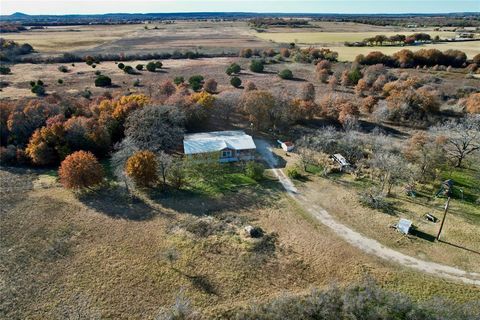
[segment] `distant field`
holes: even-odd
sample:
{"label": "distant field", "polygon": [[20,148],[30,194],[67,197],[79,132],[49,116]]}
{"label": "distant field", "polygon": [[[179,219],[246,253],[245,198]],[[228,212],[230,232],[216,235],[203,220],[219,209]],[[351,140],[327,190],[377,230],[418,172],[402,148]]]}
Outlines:
{"label": "distant field", "polygon": [[[264,32],[258,33],[250,29],[246,22],[204,22],[178,21],[174,24],[154,24],[106,25],[92,25],[49,27],[42,30],[35,30],[18,33],[2,34],[3,38],[10,39],[18,42],[31,44],[40,55],[55,55],[68,52],[83,56],[89,54],[110,54],[161,53],[172,52],[176,50],[184,51],[188,50],[209,53],[238,52],[242,47],[259,48],[277,47],[284,43],[294,42],[301,46],[313,45],[332,48],[340,54],[340,60],[352,61],[358,53],[367,53],[374,50],[379,50],[390,54],[399,50],[399,47],[373,47],[351,48],[342,46],[345,41],[360,41],[366,38],[381,34],[389,36],[396,34],[411,34],[415,32],[426,32],[434,36],[438,35],[442,38],[449,38],[454,36],[454,32],[446,31],[420,30],[403,29],[396,27],[381,27],[351,23],[333,22],[318,22],[312,23],[313,28],[269,28]],[[435,47],[442,50],[451,49],[459,49],[466,52],[469,58],[480,52],[480,42],[451,43],[427,45],[423,47]],[[409,47],[414,50],[419,47]]]}
{"label": "distant field", "polygon": [[[394,35],[399,33],[409,35],[414,31],[386,32],[379,31],[377,32],[285,32],[276,32],[254,33],[258,38],[277,43],[288,43],[293,42],[299,45],[309,45],[327,47],[339,53],[339,60],[344,61],[353,61],[358,54],[366,54],[372,51],[381,51],[387,54],[391,54],[402,49],[402,47],[346,47],[342,44],[347,41],[349,42],[360,41],[366,38],[381,34],[388,36]],[[412,50],[417,50],[421,48],[436,48],[440,50],[455,49],[464,51],[467,55],[470,58],[479,53],[480,53],[480,40],[473,42],[464,42],[448,43],[430,44],[406,47]],[[454,36],[454,32],[432,31],[424,31],[433,36],[439,35],[442,38],[450,38]]]}
{"label": "distant field", "polygon": [[179,21],[174,24],[151,24],[109,25],[89,26],[91,25],[51,27],[41,30],[36,30],[2,35],[3,38],[10,39],[22,43],[29,43],[41,54],[49,55],[69,52],[80,55],[93,54],[101,54],[171,52],[175,50],[197,50],[204,53],[238,52],[243,47],[264,48],[271,45],[266,41],[251,35],[246,22],[201,22]]}
{"label": "distant field", "polygon": [[[294,32],[296,33],[288,32],[277,32],[273,33],[269,32],[257,33],[255,35],[260,38],[266,40],[285,43],[294,42],[300,44],[324,44],[343,43],[347,41],[351,42],[356,41],[361,41],[366,38],[373,37],[379,34],[390,36],[398,34],[404,34],[406,35],[414,33],[414,31],[407,31],[385,32],[383,29],[378,31],[368,32]],[[455,36],[455,32],[446,32],[440,31],[436,32],[432,31],[425,31],[433,37],[437,35],[441,38],[450,38]]]}
{"label": "distant field", "polygon": [[20,43],[30,43],[38,52],[53,53],[64,51],[82,50],[87,49],[132,35],[136,32],[142,30],[143,26],[139,25],[98,26],[97,26],[73,26],[49,27],[46,29],[34,30],[18,33],[3,34],[2,37],[6,39],[10,39]]}
{"label": "distant field", "polygon": [[[386,54],[392,54],[402,49],[402,47],[362,47],[328,46],[331,50],[339,52],[339,61],[353,61],[358,54],[367,54],[372,51],[381,51]],[[480,52],[480,41],[476,41],[474,42],[446,43],[434,44],[429,44],[411,47],[404,47],[413,51],[418,50],[424,48],[435,48],[443,51],[449,49],[457,49],[462,51],[466,53],[467,57],[471,58]]]}

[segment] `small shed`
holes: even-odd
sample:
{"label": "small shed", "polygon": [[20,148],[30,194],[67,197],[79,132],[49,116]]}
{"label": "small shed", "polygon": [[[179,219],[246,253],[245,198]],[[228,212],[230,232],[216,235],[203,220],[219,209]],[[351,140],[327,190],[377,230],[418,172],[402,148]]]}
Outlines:
{"label": "small shed", "polygon": [[279,142],[281,147],[284,151],[289,152],[293,150],[294,149],[294,145],[293,142],[287,141],[283,142],[281,141],[277,141]]}
{"label": "small shed", "polygon": [[412,221],[408,220],[409,219],[405,219],[401,218],[396,227],[397,230],[406,235],[407,234],[409,233],[410,229],[412,226]]}
{"label": "small shed", "polygon": [[331,157],[334,161],[340,165],[340,168],[342,171],[346,169],[351,169],[352,165],[347,161],[343,155],[339,154],[333,154]]}

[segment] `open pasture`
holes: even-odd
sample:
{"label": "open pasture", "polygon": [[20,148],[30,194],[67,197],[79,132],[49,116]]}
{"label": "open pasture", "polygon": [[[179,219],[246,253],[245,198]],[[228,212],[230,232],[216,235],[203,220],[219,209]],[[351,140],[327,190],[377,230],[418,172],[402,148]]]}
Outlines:
{"label": "open pasture", "polygon": [[434,48],[443,51],[450,49],[459,50],[464,51],[469,59],[473,57],[480,52],[480,41],[474,41],[472,42],[451,42],[432,44],[428,44],[415,46],[403,47],[387,47],[383,46],[363,47],[330,46],[325,46],[330,49],[339,53],[339,61],[354,61],[355,57],[360,54],[364,54],[365,55],[373,51],[380,51],[386,54],[390,55],[403,49],[404,48],[414,51],[422,49],[429,49]]}
{"label": "open pasture", "polygon": [[[414,33],[413,31],[401,31],[391,32],[393,31],[386,32],[381,29],[377,31],[361,32],[352,31],[348,32],[334,32],[336,31],[320,32],[263,32],[257,33],[256,36],[262,39],[282,43],[287,43],[294,42],[298,44],[319,44],[323,45],[342,44],[346,42],[362,41],[363,39],[373,37],[376,35],[381,34],[387,36],[392,36],[398,34],[404,34],[406,35]],[[450,38],[455,36],[455,32],[429,31],[425,31],[433,37],[437,35],[441,38]]]}
{"label": "open pasture", "polygon": [[[402,49],[404,47],[397,46],[379,46],[357,47],[348,47],[344,46],[344,42],[350,42],[361,41],[366,38],[373,37],[379,34],[390,36],[398,34],[403,34],[407,35],[416,32],[412,30],[392,31],[385,32],[383,28],[377,31],[359,32],[352,31],[348,32],[289,32],[276,32],[256,32],[252,34],[261,39],[275,43],[275,45],[290,43],[295,43],[300,46],[327,47],[334,51],[339,52],[339,61],[353,61],[358,54],[367,54],[372,51],[380,51],[386,54],[392,54]],[[443,51],[450,49],[454,49],[464,51],[470,59],[480,52],[480,41],[475,41],[471,42],[452,42],[429,44],[405,47],[413,51],[425,48],[435,48]],[[438,36],[442,39],[455,37],[455,32],[443,31],[435,31],[423,30],[420,32],[426,32],[433,37]]]}
{"label": "open pasture", "polygon": [[[280,296],[287,290],[295,294],[308,293],[312,287],[325,287],[333,283],[341,285],[361,280],[366,275],[377,280],[382,286],[413,295],[421,300],[436,297],[443,297],[463,301],[474,300],[480,290],[473,286],[450,282],[417,273],[405,268],[395,266],[359,251],[341,240],[326,227],[310,221],[302,210],[267,180],[262,186],[248,186],[222,195],[218,198],[188,193],[175,194],[175,198],[151,192],[132,202],[118,187],[76,196],[57,185],[53,176],[40,172],[16,172],[0,171],[0,181],[5,191],[22,189],[23,197],[4,194],[4,212],[0,218],[0,253],[2,260],[3,300],[0,304],[0,315],[6,318],[58,318],[79,313],[87,318],[126,319],[153,319],[161,309],[173,304],[178,293],[182,292],[191,302],[194,308],[210,315]],[[242,230],[247,223],[261,226],[268,236],[264,242],[256,242],[244,237]],[[39,180],[52,182],[39,186]]]}
{"label": "open pasture", "polygon": [[116,54],[123,53],[127,54],[142,53],[161,53],[172,52],[176,50],[197,50],[203,53],[237,52],[244,47],[258,47],[263,48],[268,46],[268,42],[255,37],[248,32],[247,22],[204,22],[178,21],[171,24],[154,23],[144,24],[109,25],[92,25],[49,27],[43,29],[2,35],[2,37],[21,43],[29,43],[41,54],[60,54],[66,52],[80,55],[93,54]]}

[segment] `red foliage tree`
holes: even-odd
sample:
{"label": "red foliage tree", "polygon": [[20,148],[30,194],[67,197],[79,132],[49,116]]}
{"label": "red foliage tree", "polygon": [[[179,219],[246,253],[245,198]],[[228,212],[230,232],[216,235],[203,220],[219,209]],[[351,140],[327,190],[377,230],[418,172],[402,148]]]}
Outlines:
{"label": "red foliage tree", "polygon": [[127,161],[125,167],[126,174],[135,181],[135,184],[142,187],[148,187],[157,180],[157,162],[156,157],[154,153],[150,151],[139,151],[132,155]]}
{"label": "red foliage tree", "polygon": [[60,166],[59,173],[60,181],[65,188],[72,189],[78,189],[89,188],[100,184],[103,180],[103,169],[102,167],[96,158],[92,153],[84,151],[78,151],[67,156]]}

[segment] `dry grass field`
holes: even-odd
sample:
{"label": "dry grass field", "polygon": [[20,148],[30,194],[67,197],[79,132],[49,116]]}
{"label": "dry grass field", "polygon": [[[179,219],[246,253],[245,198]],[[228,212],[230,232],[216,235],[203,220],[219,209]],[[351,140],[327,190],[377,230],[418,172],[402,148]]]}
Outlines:
{"label": "dry grass field", "polygon": [[[313,31],[309,32],[288,32],[277,30],[269,32],[255,33],[251,33],[261,39],[277,44],[288,43],[293,42],[301,46],[327,47],[334,51],[339,52],[339,61],[353,61],[358,54],[367,54],[372,51],[380,51],[386,54],[392,54],[402,49],[402,47],[387,47],[383,46],[361,47],[345,47],[342,43],[347,42],[361,41],[366,38],[381,34],[388,36],[394,35],[400,33],[409,35],[414,31],[409,31],[387,32],[383,31],[353,32],[335,32],[325,31],[317,32]],[[406,47],[411,50],[435,48],[443,51],[450,49],[454,49],[464,51],[470,59],[480,52],[480,41],[464,42],[428,44]],[[424,31],[433,36],[439,35],[441,39],[454,37],[455,33],[451,32],[435,31]]]}
{"label": "dry grass field", "polygon": [[[393,198],[397,212],[394,216],[364,207],[359,202],[357,193],[360,189],[345,187],[352,184],[348,176],[338,180],[328,180],[317,178],[312,178],[312,182],[305,184],[305,191],[310,199],[323,206],[343,222],[362,233],[379,241],[387,246],[409,255],[425,260],[437,262],[457,267],[469,271],[476,272],[480,263],[480,238],[478,234],[480,213],[472,205],[466,206],[459,201],[452,201],[441,239],[446,242],[435,242],[434,239],[437,234],[440,223],[427,222],[423,216],[428,212],[439,218],[443,217],[443,207],[446,199],[436,199],[429,201],[424,198],[414,198],[401,196]],[[404,237],[389,226],[397,223],[400,218],[406,218],[411,220],[421,233],[416,237]]]}
{"label": "dry grass field", "polygon": [[[356,47],[334,46],[328,47],[328,48],[339,53],[339,61],[354,61],[355,57],[360,54],[364,54],[365,55],[373,51],[380,51],[386,54],[392,54],[402,49],[402,47],[380,47],[376,46],[372,47]],[[451,43],[453,42],[444,43],[430,44],[420,45],[413,47],[409,47],[407,48],[414,51],[425,48],[425,49],[434,48],[439,50],[444,51],[449,49],[460,50],[466,53],[468,58],[471,58],[479,53],[480,53],[480,41],[473,42],[465,42]]]}
{"label": "dry grass field", "polygon": [[[213,318],[239,307],[270,300],[286,293],[304,294],[315,288],[324,288],[334,284],[342,286],[372,278],[385,288],[406,294],[420,301],[441,297],[460,302],[479,300],[480,288],[427,275],[368,254],[348,244],[327,227],[317,222],[284,192],[267,170],[267,178],[260,182],[247,178],[245,183],[233,186],[223,184],[211,189],[191,181],[183,191],[136,190],[133,197],[128,195],[112,177],[108,157],[101,161],[107,172],[107,183],[95,191],[75,193],[60,187],[56,171],[32,167],[0,168],[0,319],[154,319],[163,308],[171,306],[180,292],[187,297],[194,308]],[[56,55],[68,51],[76,54],[170,52],[176,50],[198,50],[202,52],[235,52],[244,47],[259,48],[278,47],[289,37],[321,40],[340,53],[340,60],[352,60],[357,54],[370,51],[376,48],[349,48],[339,45],[341,37],[352,39],[372,34],[412,33],[394,28],[354,24],[316,23],[313,30],[273,28],[264,33],[254,33],[245,22],[198,22],[180,21],[174,24],[131,25],[58,27],[5,35],[9,39],[32,44],[41,55]],[[47,95],[59,95],[66,101],[71,98],[90,103],[82,92],[89,90],[93,98],[109,93],[115,96],[141,92],[154,98],[162,81],[180,76],[202,75],[218,82],[218,95],[228,91],[243,92],[243,88],[233,88],[225,71],[233,61],[241,65],[240,80],[254,82],[259,89],[268,90],[277,96],[298,97],[306,81],[315,85],[316,100],[330,92],[329,85],[318,81],[313,64],[302,64],[289,61],[267,64],[263,73],[249,72],[250,58],[163,59],[163,68],[155,72],[141,71],[136,74],[125,74],[114,61],[98,63],[94,69],[85,63],[65,64],[13,64],[9,75],[0,75],[0,80],[8,85],[0,90],[1,99],[16,100],[35,97],[30,88],[30,81],[44,81]],[[300,191],[314,203],[326,208],[336,219],[367,236],[405,254],[476,272],[480,261],[480,210],[471,204],[454,200],[444,230],[443,243],[432,242],[431,237],[439,227],[421,218],[427,211],[440,218],[443,200],[420,196],[414,199],[402,196],[394,198],[397,215],[389,215],[361,206],[358,200],[358,191],[367,186],[369,181],[356,181],[348,175],[332,174],[328,180],[312,173],[297,183]],[[449,99],[465,87],[478,87],[479,80],[467,78],[464,68],[445,71],[406,69],[389,69],[398,76],[403,73],[428,79],[430,88],[443,93],[442,110],[460,108]],[[201,130],[249,127],[242,114],[234,114],[229,123],[216,114]],[[424,237],[404,237],[389,227],[401,217],[411,218]],[[288,138],[294,140],[298,128],[313,130],[332,122],[316,117],[290,129]],[[398,144],[402,144],[414,129],[381,123],[380,127],[399,131]],[[260,226],[266,233],[260,241],[247,237],[244,229],[248,225]],[[96,72],[111,77],[113,85],[107,88],[94,87]],[[358,100],[352,87],[337,86],[334,94]],[[476,41],[455,47],[471,54],[480,50]],[[338,77],[352,63],[333,63],[332,72]],[[278,72],[287,68],[293,72],[294,80],[280,79]],[[374,127],[373,120],[361,117],[362,130]],[[478,192],[475,182],[464,180],[465,188]],[[149,61],[123,61],[134,68]],[[289,162],[297,161],[294,154],[285,158]],[[68,72],[59,71],[60,65],[66,65]],[[456,180],[463,172],[451,172]],[[271,42],[269,37],[277,37],[279,43]],[[260,134],[268,139],[273,137],[266,132]]]}
{"label": "dry grass field", "polygon": [[110,25],[91,25],[50,27],[40,30],[33,30],[19,33],[2,35],[3,38],[10,39],[22,43],[29,43],[41,54],[47,55],[58,54],[68,52],[80,55],[122,53],[128,54],[141,53],[170,53],[176,50],[197,50],[204,53],[238,52],[242,47],[263,48],[269,45],[266,41],[257,38],[251,35],[246,22],[202,22],[178,21],[173,24],[162,24],[158,23],[146,24]]}
{"label": "dry grass field", "polygon": [[[80,314],[87,318],[124,319],[152,319],[162,307],[171,305],[180,291],[191,300],[194,307],[212,315],[257,301],[265,301],[286,292],[305,293],[314,287],[324,287],[334,283],[341,285],[358,281],[367,276],[376,280],[384,287],[409,294],[420,300],[441,297],[464,301],[475,299],[480,293],[478,288],[426,276],[388,263],[362,253],[345,243],[323,226],[309,220],[302,210],[281,193],[278,185],[267,181],[260,187],[248,187],[213,198],[189,194],[177,194],[175,198],[147,193],[137,200],[130,200],[116,187],[90,194],[76,195],[57,186],[54,177],[42,171],[0,171],[2,190],[2,214],[0,218],[1,291],[2,301],[0,315],[4,318],[67,318]],[[267,234],[263,241],[254,241],[244,237],[242,229],[247,224],[261,226]]]}
{"label": "dry grass field", "polygon": [[[312,22],[311,28],[281,28],[275,27],[267,29],[263,32],[257,32],[251,29],[245,21],[227,22],[206,22],[178,21],[173,24],[162,24],[158,23],[144,24],[114,25],[92,25],[49,27],[41,30],[32,30],[20,33],[2,34],[3,38],[10,39],[18,42],[31,44],[40,55],[56,55],[68,52],[78,55],[120,53],[128,54],[145,53],[170,53],[176,50],[184,51],[188,50],[206,53],[235,53],[244,47],[259,48],[278,47],[286,43],[294,42],[301,46],[328,47],[335,51],[339,52],[339,61],[353,61],[356,55],[363,54],[376,50],[390,54],[402,49],[398,47],[367,47],[355,48],[342,46],[345,41],[359,41],[378,34],[383,34],[388,36],[400,33],[408,35],[417,32],[426,32],[433,36],[438,35],[442,38],[451,38],[456,34],[451,31],[434,31],[430,29],[408,29],[396,27],[386,27],[352,23],[328,22]],[[437,48],[441,50],[454,49],[463,50],[470,58],[480,52],[480,42],[462,42],[452,43],[429,44],[410,48]]]}
{"label": "dry grass field", "polygon": [[[261,32],[256,34],[256,36],[262,39],[282,43],[288,43],[293,42],[302,45],[317,45],[326,46],[338,44],[342,44],[345,42],[350,42],[361,41],[366,38],[374,37],[376,35],[381,34],[387,36],[392,36],[400,33],[408,35],[414,32],[412,31],[403,31],[394,32],[390,31],[386,32],[382,30],[376,31],[361,32],[357,31],[343,32],[334,31],[308,32],[270,32],[269,30],[266,32]],[[426,31],[433,37],[438,35],[442,38],[450,38],[455,36],[454,32]]]}
{"label": "dry grass field", "polygon": [[[248,70],[250,60],[242,58],[203,58],[194,60],[163,60],[164,68],[156,72],[142,71],[134,75],[125,74],[114,62],[103,62],[97,65],[95,69],[83,63],[77,63],[73,66],[65,64],[70,70],[66,73],[59,72],[58,67],[63,64],[18,64],[11,66],[12,73],[8,75],[0,75],[0,79],[9,85],[1,90],[2,98],[13,99],[36,96],[30,91],[30,81],[42,80],[46,85],[47,93],[66,94],[76,96],[87,87],[94,95],[99,95],[107,91],[116,94],[125,94],[129,92],[141,92],[149,95],[155,92],[161,82],[167,79],[171,80],[177,76],[182,76],[186,79],[198,73],[206,78],[215,78],[219,85],[218,91],[233,90],[241,91],[241,89],[234,89],[230,84],[230,77],[225,74],[225,69],[233,62],[239,63],[243,69],[239,77],[244,81],[252,81],[261,89],[265,89],[297,95],[302,84],[306,81],[312,82],[316,86],[318,97],[327,90],[328,86],[317,81],[315,76],[314,67],[308,64],[292,63],[283,63],[267,65],[264,73],[253,73]],[[411,74],[422,77],[436,77],[442,79],[437,85],[443,92],[454,94],[458,88],[465,86],[478,86],[478,79],[466,79],[464,71],[459,69],[452,72],[425,70],[408,70]],[[95,74],[97,70],[111,78],[114,86],[110,88],[98,88],[94,86]],[[283,80],[277,76],[278,71],[287,68],[291,69],[295,76],[295,80]],[[333,65],[339,79],[339,74],[349,65],[339,64]],[[130,61],[124,63],[133,67],[139,64],[145,64],[149,61]],[[353,95],[353,91],[340,90],[338,94]],[[141,87],[134,87],[133,83],[136,79],[140,80]],[[400,74],[406,70],[398,69],[394,72]],[[58,79],[63,79],[63,84],[57,83]]]}

